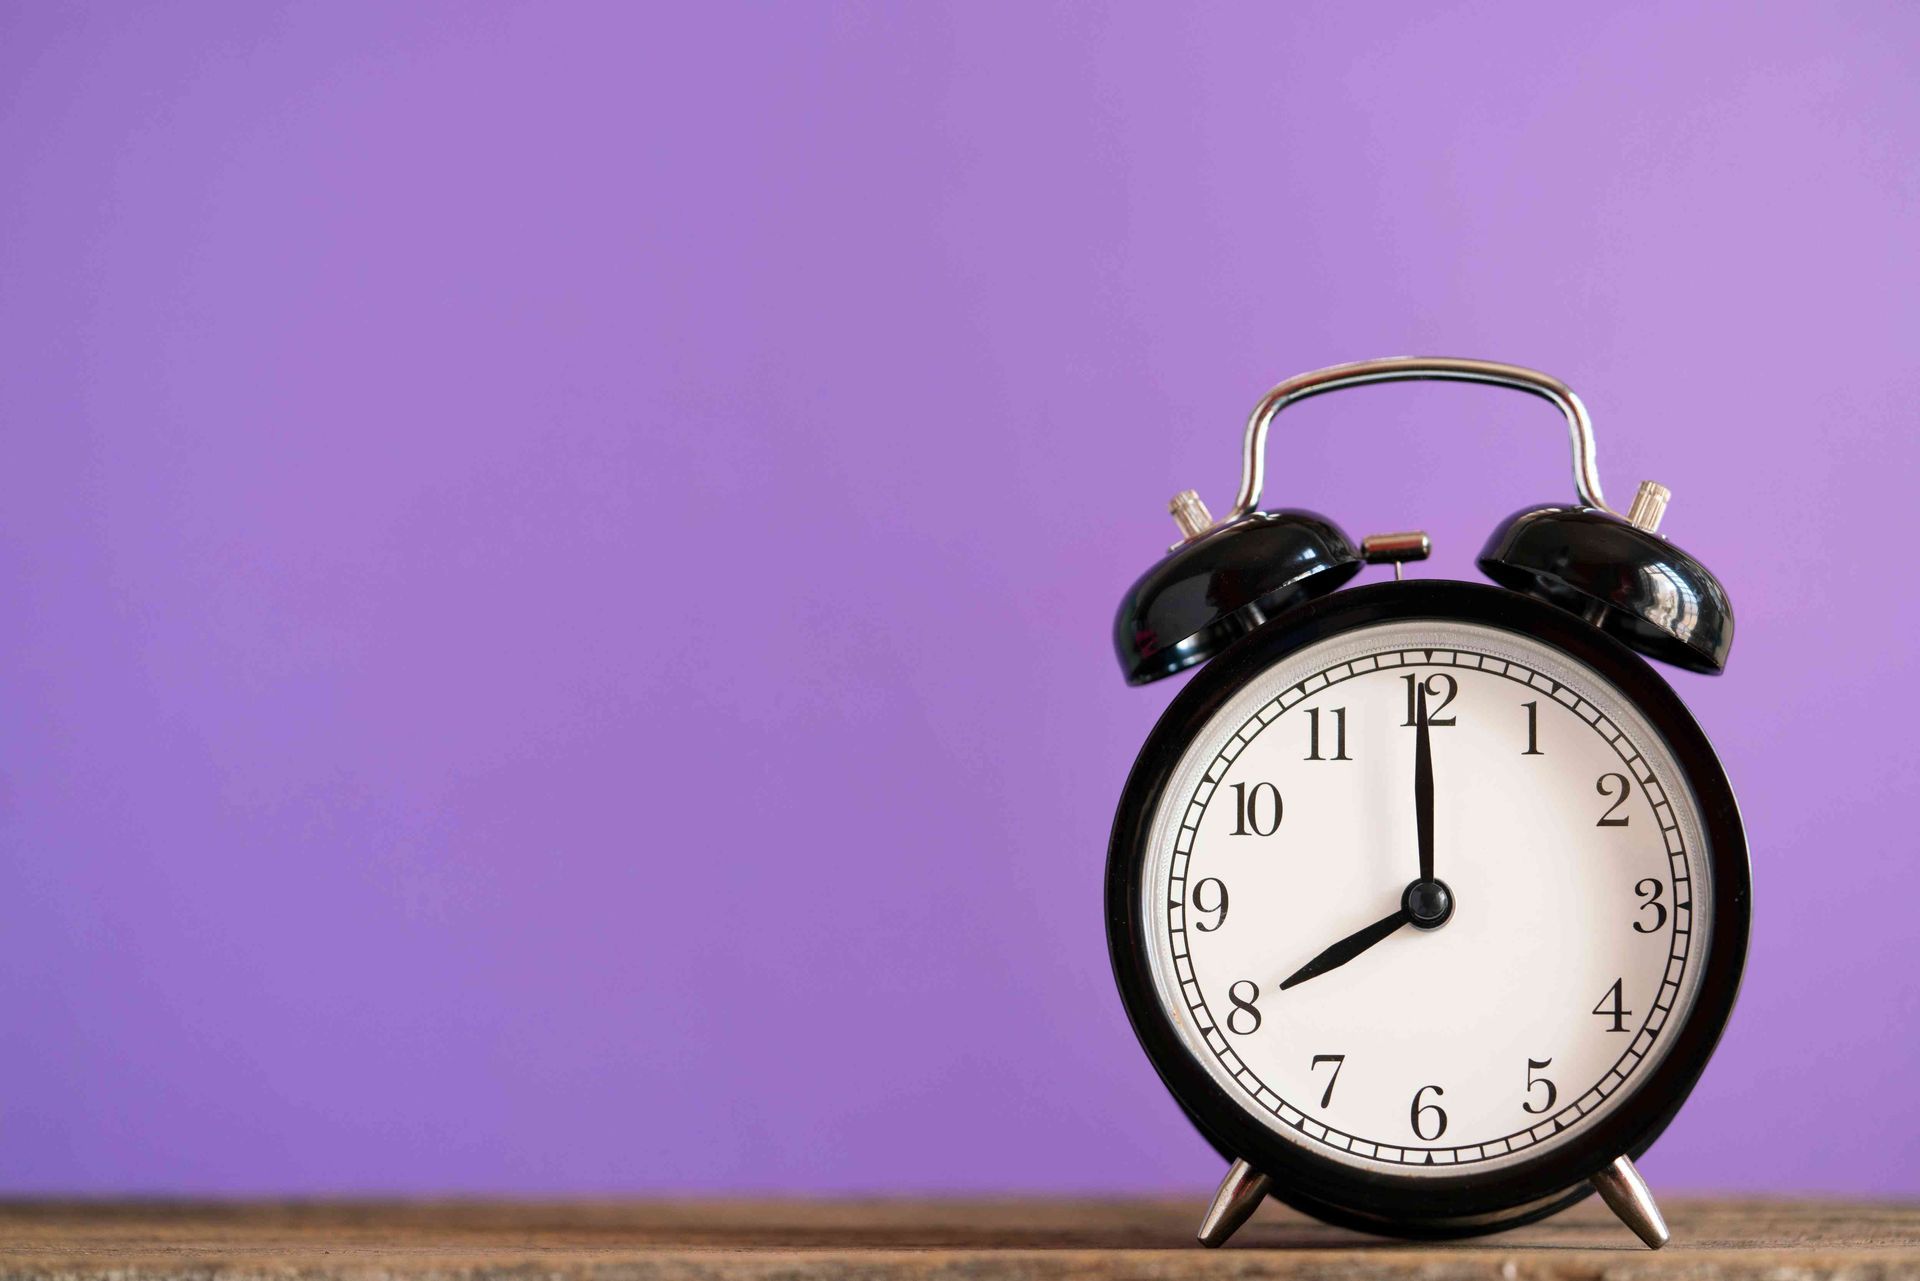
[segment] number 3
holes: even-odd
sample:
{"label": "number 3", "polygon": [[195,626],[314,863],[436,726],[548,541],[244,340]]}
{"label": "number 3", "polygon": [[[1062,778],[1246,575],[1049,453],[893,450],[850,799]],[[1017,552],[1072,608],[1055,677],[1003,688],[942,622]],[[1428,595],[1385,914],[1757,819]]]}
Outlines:
{"label": "number 3", "polygon": [[1635,886],[1636,895],[1646,900],[1639,906],[1643,909],[1650,907],[1656,912],[1656,917],[1651,927],[1638,920],[1633,923],[1633,929],[1644,934],[1656,933],[1664,927],[1668,918],[1667,908],[1660,901],[1664,884],[1658,879],[1649,877],[1641,880]]}

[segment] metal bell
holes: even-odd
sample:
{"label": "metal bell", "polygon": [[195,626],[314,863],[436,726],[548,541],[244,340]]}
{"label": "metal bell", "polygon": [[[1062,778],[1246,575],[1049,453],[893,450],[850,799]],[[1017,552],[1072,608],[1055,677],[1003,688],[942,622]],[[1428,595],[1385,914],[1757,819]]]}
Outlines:
{"label": "metal bell", "polygon": [[1496,528],[1478,558],[1479,568],[1495,582],[1579,614],[1643,655],[1696,672],[1716,675],[1724,669],[1733,638],[1734,617],[1725,588],[1701,562],[1652,531],[1667,496],[1664,488],[1646,484],[1626,518],[1588,507],[1548,506],[1519,511]]}
{"label": "metal bell", "polygon": [[1115,621],[1113,642],[1127,683],[1146,684],[1205,661],[1279,611],[1337,589],[1361,570],[1362,561],[1350,537],[1326,517],[1304,510],[1253,511],[1215,526],[1192,490],[1175,498],[1171,508],[1187,537],[1135,583],[1122,599]]}

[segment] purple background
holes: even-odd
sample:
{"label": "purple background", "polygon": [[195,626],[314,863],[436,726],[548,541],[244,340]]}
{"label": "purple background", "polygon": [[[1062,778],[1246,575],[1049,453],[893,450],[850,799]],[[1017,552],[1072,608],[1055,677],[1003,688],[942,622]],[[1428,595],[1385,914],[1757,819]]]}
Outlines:
{"label": "purple background", "polygon": [[[0,1188],[46,1190],[1206,1189],[1220,1168],[1158,1089],[1111,992],[1098,905],[1105,836],[1125,768],[1172,687],[1124,689],[1107,646],[1118,593],[1171,539],[1164,499],[1187,484],[1228,505],[1244,412],[1282,375],[1399,351],[1488,356],[1555,371],[1587,397],[1614,501],[1651,475],[1677,492],[1666,530],[1719,571],[1739,607],[1740,639],[1725,679],[1673,678],[1723,749],[1753,834],[1758,918],[1747,987],[1722,1053],[1647,1168],[1666,1187],[1920,1191],[1916,938],[1914,485],[1920,470],[1920,11],[1905,5],[1034,7],[1027,5],[8,5],[0,32]],[[1480,388],[1365,390],[1290,413],[1275,445],[1268,499],[1327,510],[1350,529],[1429,528],[1439,574],[1461,576],[1496,518],[1570,492],[1563,432],[1549,407]]]}

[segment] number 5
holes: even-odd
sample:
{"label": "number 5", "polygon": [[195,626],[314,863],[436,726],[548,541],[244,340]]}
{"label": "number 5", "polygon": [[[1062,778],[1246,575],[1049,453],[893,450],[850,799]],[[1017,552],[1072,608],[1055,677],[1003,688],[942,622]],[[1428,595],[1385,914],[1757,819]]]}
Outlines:
{"label": "number 5", "polygon": [[[1534,1060],[1528,1059],[1527,1089],[1528,1101],[1523,1102],[1523,1110],[1532,1114],[1542,1114],[1552,1109],[1557,1101],[1557,1089],[1552,1081],[1544,1077],[1535,1077],[1534,1072],[1550,1067],[1552,1060]],[[1539,1107],[1535,1107],[1530,1099],[1536,1086],[1544,1086],[1547,1091],[1546,1099]]]}

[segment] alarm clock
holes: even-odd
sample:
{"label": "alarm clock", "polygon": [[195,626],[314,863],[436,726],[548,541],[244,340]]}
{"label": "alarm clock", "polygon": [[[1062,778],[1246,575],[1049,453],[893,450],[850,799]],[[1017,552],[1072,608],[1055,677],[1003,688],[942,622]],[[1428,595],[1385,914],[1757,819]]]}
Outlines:
{"label": "alarm clock", "polygon": [[[1695,719],[1647,660],[1719,674],[1729,655],[1734,619],[1725,589],[1703,565],[1657,532],[1670,493],[1648,481],[1624,514],[1604,501],[1589,413],[1566,384],[1532,369],[1463,358],[1391,358],[1324,369],[1281,382],[1249,418],[1237,501],[1217,523],[1190,489],[1171,503],[1182,538],[1123,598],[1113,637],[1125,679],[1140,685],[1204,663],[1152,730],[1124,787],[1110,843],[1105,892],[1109,948],[1119,992],[1138,1040],[1181,1109],[1230,1166],[1198,1231],[1203,1245],[1222,1245],[1268,1195],[1329,1222],[1383,1234],[1432,1238],[1497,1231],[1548,1216],[1595,1190],[1648,1247],[1664,1245],[1669,1231],[1633,1161],[1661,1134],[1701,1074],[1734,1004],[1748,941],[1750,880],[1746,839],[1728,776]],[[1431,545],[1419,531],[1354,540],[1324,515],[1260,507],[1267,434],[1283,408],[1334,390],[1397,380],[1459,380],[1523,391],[1556,405],[1570,429],[1576,502],[1528,506],[1495,528],[1477,561],[1492,585],[1405,578]],[[1369,564],[1392,564],[1393,580],[1346,587]]]}

